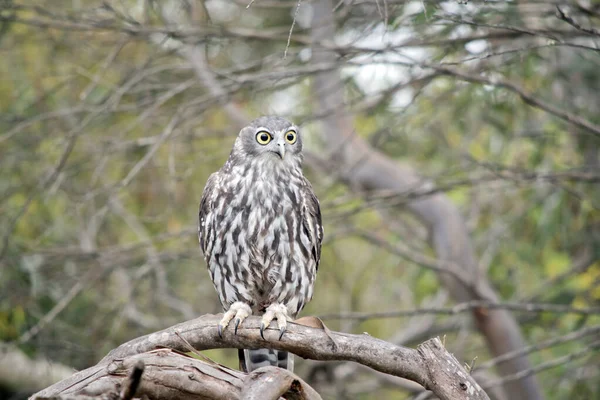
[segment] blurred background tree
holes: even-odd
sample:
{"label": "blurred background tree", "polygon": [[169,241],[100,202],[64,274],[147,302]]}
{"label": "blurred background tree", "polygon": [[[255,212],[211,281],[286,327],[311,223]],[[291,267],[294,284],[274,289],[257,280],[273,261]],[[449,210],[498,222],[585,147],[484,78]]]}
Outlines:
{"label": "blurred background tree", "polygon": [[[460,359],[475,360],[474,373],[496,398],[592,399],[600,394],[600,187],[600,46],[600,6],[592,1],[479,2],[367,0],[362,1],[230,0],[10,1],[0,1],[0,314],[0,397],[18,398],[50,383],[19,381],[4,371],[17,369],[11,354],[26,355],[64,374],[94,364],[110,349],[128,339],[204,314],[221,311],[196,243],[197,204],[208,175],[224,163],[239,127],[258,115],[279,114],[301,125],[307,142],[306,170],[321,201],[326,237],[315,295],[303,314],[322,316],[332,329],[367,333],[399,344],[412,345],[435,335],[446,335],[446,345]],[[421,389],[350,364],[301,362],[296,369],[327,398],[424,398]],[[236,352],[223,350],[207,352],[217,361],[235,367]],[[507,351],[518,351],[506,362],[497,356]],[[480,300],[499,302],[493,309],[481,306]]]}

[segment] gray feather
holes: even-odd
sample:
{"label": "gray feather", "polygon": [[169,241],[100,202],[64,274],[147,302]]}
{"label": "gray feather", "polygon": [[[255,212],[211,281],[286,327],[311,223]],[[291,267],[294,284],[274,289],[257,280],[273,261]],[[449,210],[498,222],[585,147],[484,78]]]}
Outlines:
{"label": "gray feather", "polygon": [[293,372],[294,364],[293,355],[287,352],[271,349],[260,349],[254,350],[240,349],[238,353],[240,364],[240,370],[247,372],[251,372],[259,368],[267,366],[277,366],[280,368],[286,369]]}

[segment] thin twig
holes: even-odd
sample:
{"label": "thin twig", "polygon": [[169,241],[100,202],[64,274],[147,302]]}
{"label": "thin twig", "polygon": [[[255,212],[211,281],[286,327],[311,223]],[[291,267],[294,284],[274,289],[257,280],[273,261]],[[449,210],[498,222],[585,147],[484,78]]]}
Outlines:
{"label": "thin twig", "polygon": [[541,363],[533,367],[514,374],[505,376],[501,378],[483,385],[484,390],[497,386],[502,385],[507,382],[523,379],[524,378],[538,373],[542,371],[563,365],[573,361],[579,358],[582,358],[593,354],[593,350],[596,350],[600,345],[600,340],[598,340],[577,351],[561,357],[559,357],[549,361]]}
{"label": "thin twig", "polygon": [[600,333],[600,325],[594,325],[596,326],[587,327],[575,332],[571,332],[565,335],[550,339],[513,351],[504,354],[482,363],[477,368],[477,370],[492,368],[501,363],[520,356],[525,355],[551,347],[582,338],[589,335],[596,335]]}
{"label": "thin twig", "polygon": [[499,309],[530,313],[540,313],[544,312],[562,314],[593,315],[600,315],[600,307],[590,308],[581,308],[564,305],[544,303],[494,303],[487,301],[476,300],[457,304],[453,307],[445,308],[419,308],[408,310],[402,310],[383,312],[369,312],[367,313],[357,312],[330,314],[319,315],[319,318],[326,320],[336,320],[340,319],[359,320],[363,321],[375,319],[404,317],[427,314],[455,315],[470,311],[474,309]]}
{"label": "thin twig", "polygon": [[594,28],[584,28],[571,17],[569,16],[557,5],[556,7],[557,11],[557,17],[562,20],[566,22],[578,30],[593,36],[600,36],[600,31]]}
{"label": "thin twig", "polygon": [[293,17],[292,25],[291,25],[288,36],[286,46],[284,52],[283,59],[285,60],[286,59],[288,50],[290,46],[293,30],[296,23],[297,15],[301,4],[301,0],[298,0],[296,8]]}

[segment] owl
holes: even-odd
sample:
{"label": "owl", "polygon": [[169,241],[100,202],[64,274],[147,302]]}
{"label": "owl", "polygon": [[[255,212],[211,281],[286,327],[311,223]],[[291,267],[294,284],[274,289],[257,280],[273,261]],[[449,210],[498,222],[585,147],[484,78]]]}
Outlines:
{"label": "owl", "polygon": [[[303,175],[302,137],[297,126],[280,117],[268,116],[256,119],[240,131],[228,159],[222,168],[210,176],[204,189],[200,203],[198,232],[200,247],[203,254],[213,283],[225,313],[218,326],[219,336],[233,319],[235,333],[246,317],[252,314],[262,316],[260,332],[264,340],[264,331],[274,319],[279,329],[279,339],[284,336],[287,320],[293,320],[313,296],[313,289],[320,259],[323,232],[319,202],[310,183]],[[286,352],[267,349],[239,351],[240,365],[247,372],[266,365],[274,365],[292,370],[293,360]]]}

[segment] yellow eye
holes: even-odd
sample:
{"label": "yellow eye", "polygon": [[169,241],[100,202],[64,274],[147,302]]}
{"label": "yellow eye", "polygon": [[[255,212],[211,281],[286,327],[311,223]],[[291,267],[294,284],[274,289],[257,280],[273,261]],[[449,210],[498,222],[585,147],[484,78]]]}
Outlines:
{"label": "yellow eye", "polygon": [[261,131],[257,133],[256,138],[257,142],[262,145],[265,145],[269,143],[272,139],[272,137],[268,132],[264,131]]}
{"label": "yellow eye", "polygon": [[292,131],[288,131],[285,135],[285,139],[288,143],[293,144],[297,141],[297,136],[296,132]]}

